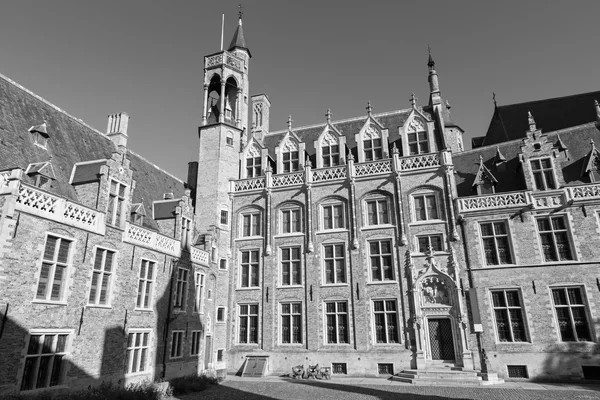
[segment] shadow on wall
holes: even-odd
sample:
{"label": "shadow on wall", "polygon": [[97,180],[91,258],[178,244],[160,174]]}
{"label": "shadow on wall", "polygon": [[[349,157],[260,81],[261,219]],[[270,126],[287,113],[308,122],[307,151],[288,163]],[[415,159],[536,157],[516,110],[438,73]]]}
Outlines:
{"label": "shadow on wall", "polygon": [[552,345],[545,349],[547,356],[540,370],[539,378],[534,378],[533,380],[541,381],[546,380],[563,380],[567,381],[582,380],[591,380],[600,381],[600,344],[588,342],[565,342],[560,344]]}

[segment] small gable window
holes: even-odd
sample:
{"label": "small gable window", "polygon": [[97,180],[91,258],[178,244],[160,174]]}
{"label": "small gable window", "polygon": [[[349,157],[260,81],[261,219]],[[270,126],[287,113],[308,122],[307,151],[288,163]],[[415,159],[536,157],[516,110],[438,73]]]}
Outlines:
{"label": "small gable window", "polygon": [[131,205],[131,216],[130,221],[135,224],[139,225],[143,225],[144,217],[146,215],[144,207],[142,203],[136,203]]}
{"label": "small gable window", "polygon": [[262,162],[260,154],[255,154],[249,153],[246,159],[246,172],[247,178],[257,177],[261,175],[262,167]]}
{"label": "small gable window", "polygon": [[33,136],[34,144],[45,149],[47,148],[47,141],[49,137],[47,130],[46,124],[45,122],[39,125],[33,126],[29,129]]}
{"label": "small gable window", "polygon": [[298,171],[299,167],[299,151],[295,150],[288,151],[284,151],[282,159],[283,163],[283,173]]}
{"label": "small gable window", "polygon": [[427,132],[424,131],[420,132],[414,132],[408,133],[408,137],[409,153],[411,155],[415,155],[420,154],[429,153],[429,147],[427,135]]}
{"label": "small gable window", "polygon": [[35,186],[45,190],[49,189],[53,180],[55,180],[55,174],[51,162],[47,161],[48,162],[32,163],[27,167],[26,174],[32,178],[32,182]]}
{"label": "small gable window", "polygon": [[542,190],[555,189],[556,187],[552,166],[550,158],[541,158],[543,159],[531,160],[531,166],[534,179],[535,189]]}
{"label": "small gable window", "polygon": [[364,147],[365,161],[371,161],[378,160],[382,158],[382,142],[381,138],[370,138],[363,141]]}

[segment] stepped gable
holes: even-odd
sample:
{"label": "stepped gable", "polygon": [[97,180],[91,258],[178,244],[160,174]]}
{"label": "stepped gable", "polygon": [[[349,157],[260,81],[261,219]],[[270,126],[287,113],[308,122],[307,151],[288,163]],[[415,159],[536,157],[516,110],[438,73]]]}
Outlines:
{"label": "stepped gable", "polygon": [[535,116],[538,127],[545,132],[555,131],[595,121],[596,117],[594,106],[594,101],[600,99],[600,91],[533,101],[496,107],[485,137],[473,138],[473,145],[479,144],[485,146],[525,137],[525,132],[529,129],[526,117],[528,111]]}
{"label": "stepped gable", "polygon": [[[513,140],[505,143],[491,145],[454,154],[453,159],[456,172],[455,176],[458,194],[461,197],[477,195],[471,186],[477,174],[479,167],[479,155],[483,158],[484,164],[492,173],[499,182],[495,187],[496,193],[525,190],[525,183],[521,176],[518,154],[521,153],[522,140]],[[568,147],[568,159],[564,159],[564,152],[559,157],[565,181],[570,185],[589,183],[589,179],[581,174],[584,162],[590,148],[589,142],[592,138],[596,143],[600,143],[600,132],[593,123],[583,125],[548,133],[548,140],[552,143],[557,143],[560,137],[561,142]],[[498,168],[493,164],[498,148],[506,159],[505,168]],[[527,123],[527,111],[520,117]],[[524,132],[528,129],[524,128]]]}
{"label": "stepped gable", "polygon": [[[29,164],[48,161],[52,156],[52,164],[56,177],[52,184],[51,192],[74,201],[79,202],[76,192],[69,182],[74,164],[83,162],[110,158],[116,147],[108,137],[7,78],[0,74],[0,154],[0,171],[19,167],[25,171]],[[184,194],[184,183],[136,154],[128,150],[128,156],[136,185],[133,195],[133,204],[143,202],[146,210],[152,210],[152,201],[162,200],[162,193],[173,192],[176,198]],[[30,128],[43,123],[45,120],[49,137],[46,150],[35,144]],[[158,225],[150,218],[144,218],[144,225],[157,231]]]}

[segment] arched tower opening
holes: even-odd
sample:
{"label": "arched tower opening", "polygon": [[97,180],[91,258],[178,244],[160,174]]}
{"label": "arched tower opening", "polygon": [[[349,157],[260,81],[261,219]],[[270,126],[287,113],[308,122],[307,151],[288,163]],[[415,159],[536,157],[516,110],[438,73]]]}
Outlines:
{"label": "arched tower opening", "polygon": [[221,114],[220,104],[221,94],[221,78],[218,74],[212,75],[212,77],[208,87],[207,94],[207,116],[206,114],[207,123],[210,124],[219,122],[219,118]]}
{"label": "arched tower opening", "polygon": [[233,125],[237,125],[236,122],[238,118],[238,112],[239,108],[238,99],[240,92],[236,78],[230,77],[226,80],[225,93],[225,121]]}

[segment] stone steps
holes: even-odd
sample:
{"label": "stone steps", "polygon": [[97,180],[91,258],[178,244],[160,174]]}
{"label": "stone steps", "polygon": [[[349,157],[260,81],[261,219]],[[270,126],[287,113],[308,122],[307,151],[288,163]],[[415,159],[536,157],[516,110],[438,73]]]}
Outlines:
{"label": "stone steps", "polygon": [[466,371],[456,368],[444,367],[446,368],[429,368],[422,370],[405,370],[391,377],[392,380],[418,385],[435,386],[435,385],[444,386],[479,386],[504,383],[495,376],[490,376],[490,374],[483,374],[478,371]]}

